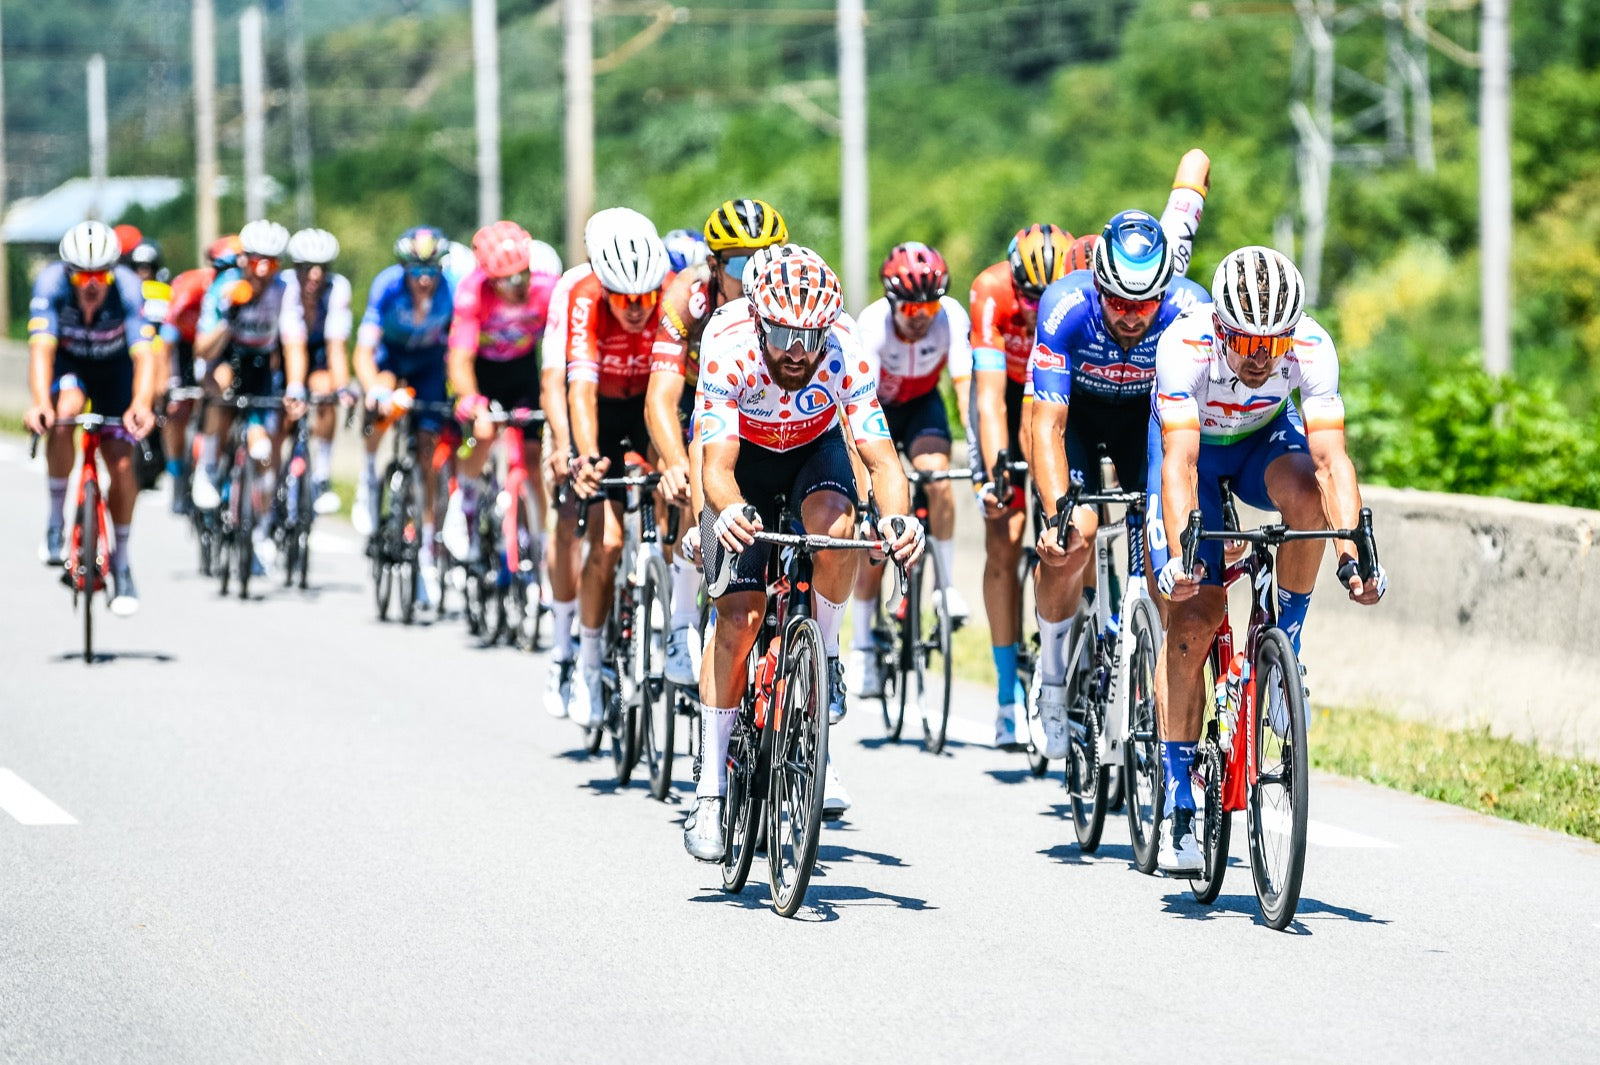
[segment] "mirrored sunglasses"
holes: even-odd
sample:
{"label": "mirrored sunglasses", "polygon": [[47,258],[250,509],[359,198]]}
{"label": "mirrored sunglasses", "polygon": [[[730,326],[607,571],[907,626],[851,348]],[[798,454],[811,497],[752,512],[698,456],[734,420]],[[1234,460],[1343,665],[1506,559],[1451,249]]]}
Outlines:
{"label": "mirrored sunglasses", "polygon": [[900,314],[909,318],[930,318],[936,315],[940,309],[940,303],[936,301],[902,301],[894,304],[894,309]]}
{"label": "mirrored sunglasses", "polygon": [[442,267],[432,264],[408,264],[405,270],[406,276],[412,278],[436,278],[442,275]]}
{"label": "mirrored sunglasses", "polygon": [[627,313],[632,309],[641,306],[648,310],[653,310],[659,298],[659,290],[652,290],[641,294],[627,294],[607,292],[607,301],[614,315],[621,316]]}
{"label": "mirrored sunglasses", "polygon": [[113,281],[114,273],[111,269],[94,271],[76,270],[70,274],[70,280],[73,285],[81,287],[93,283],[108,287]]}
{"label": "mirrored sunglasses", "polygon": [[737,279],[742,279],[743,274],[750,257],[749,255],[736,255],[727,257],[717,256],[718,261],[724,274]]}
{"label": "mirrored sunglasses", "polygon": [[1294,331],[1268,336],[1260,336],[1237,331],[1216,320],[1218,332],[1228,350],[1245,359],[1264,357],[1274,361],[1291,352],[1294,344]]}
{"label": "mirrored sunglasses", "polygon": [[1105,308],[1118,315],[1127,316],[1144,316],[1156,312],[1163,302],[1162,297],[1148,300],[1132,300],[1114,296],[1102,294],[1101,299]]}
{"label": "mirrored sunglasses", "polygon": [[826,343],[828,328],[800,328],[778,325],[763,320],[761,324],[767,342],[777,349],[786,351],[798,344],[806,353],[814,353],[820,351]]}
{"label": "mirrored sunglasses", "polygon": [[502,288],[517,288],[529,283],[531,276],[531,271],[526,269],[508,276],[493,279],[493,284]]}

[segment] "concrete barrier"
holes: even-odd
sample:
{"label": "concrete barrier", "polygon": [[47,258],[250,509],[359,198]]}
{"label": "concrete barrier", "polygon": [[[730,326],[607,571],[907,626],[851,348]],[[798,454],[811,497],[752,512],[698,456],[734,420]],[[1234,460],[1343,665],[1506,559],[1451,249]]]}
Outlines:
{"label": "concrete barrier", "polygon": [[[1600,512],[1487,498],[1368,487],[1364,497],[1374,511],[1379,550],[1392,584],[1384,602],[1373,608],[1358,607],[1336,590],[1329,551],[1303,644],[1314,705],[1368,706],[1450,727],[1482,726],[1569,753],[1600,754],[1600,710],[1591,705],[1600,693],[1600,550],[1595,549]],[[983,529],[965,485],[958,485],[956,580],[982,624]],[[0,411],[19,413],[27,404],[25,346],[12,340],[0,342]],[[360,469],[359,435],[341,431],[334,461],[337,475],[354,480]]]}

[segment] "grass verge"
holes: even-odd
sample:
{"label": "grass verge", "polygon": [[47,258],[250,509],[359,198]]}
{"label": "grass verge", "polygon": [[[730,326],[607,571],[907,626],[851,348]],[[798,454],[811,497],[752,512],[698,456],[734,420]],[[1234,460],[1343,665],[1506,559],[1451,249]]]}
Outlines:
{"label": "grass verge", "polygon": [[1505,818],[1600,842],[1600,763],[1554,755],[1522,742],[1490,735],[1487,729],[1452,731],[1370,710],[1316,711],[1309,745],[1314,767]]}

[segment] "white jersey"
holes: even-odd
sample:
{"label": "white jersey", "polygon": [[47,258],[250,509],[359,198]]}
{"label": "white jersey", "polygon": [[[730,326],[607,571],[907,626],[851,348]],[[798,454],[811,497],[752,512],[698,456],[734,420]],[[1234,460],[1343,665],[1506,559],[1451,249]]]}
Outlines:
{"label": "white jersey", "polygon": [[1186,276],[1191,260],[1193,238],[1199,227],[1204,205],[1204,196],[1196,190],[1185,186],[1173,188],[1160,219],[1160,225],[1174,254],[1176,276]]}
{"label": "white jersey", "polygon": [[[937,388],[940,374],[948,362],[953,377],[969,376],[972,359],[969,316],[956,300],[946,296],[939,301],[941,308],[926,336],[916,342],[899,337],[894,327],[891,305],[886,298],[881,298],[864,309],[856,321],[862,346],[877,358],[880,370],[877,385],[879,401],[886,406],[895,406],[918,399]],[[956,374],[957,367],[965,367],[964,374]]]}
{"label": "white jersey", "polygon": [[1338,387],[1339,366],[1334,345],[1324,328],[1308,315],[1302,317],[1294,331],[1294,349],[1280,360],[1270,378],[1258,389],[1245,386],[1228,366],[1225,346],[1215,336],[1211,306],[1194,307],[1173,321],[1161,337],[1156,356],[1155,409],[1164,431],[1198,428],[1204,443],[1225,444],[1236,442],[1270,423],[1286,407],[1292,391],[1300,390],[1299,405],[1307,433],[1323,428],[1343,428],[1345,411]]}
{"label": "white jersey", "polygon": [[[325,272],[326,312],[320,331],[320,340],[347,340],[353,331],[352,290],[348,278],[341,274]],[[302,290],[294,269],[282,271],[287,284],[283,304],[285,323],[280,333],[284,339],[293,340],[319,339],[311,336],[302,302]]]}
{"label": "white jersey", "polygon": [[700,370],[697,386],[697,437],[707,444],[739,439],[776,452],[790,451],[819,439],[843,419],[857,442],[891,439],[876,393],[876,358],[862,348],[854,320],[843,313],[831,329],[827,349],[812,380],[794,392],[783,389],[769,375],[749,299],[736,299],[714,311],[702,336]]}
{"label": "white jersey", "polygon": [[566,309],[570,301],[569,297],[572,287],[592,273],[592,268],[587,261],[565,271],[551,292],[548,307],[548,314],[541,349],[544,366],[550,358],[565,358],[569,328]]}

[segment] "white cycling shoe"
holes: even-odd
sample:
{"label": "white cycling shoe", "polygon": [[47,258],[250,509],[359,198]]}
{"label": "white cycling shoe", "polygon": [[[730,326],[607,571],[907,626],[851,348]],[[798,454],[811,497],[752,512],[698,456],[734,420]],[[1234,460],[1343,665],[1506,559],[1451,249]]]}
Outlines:
{"label": "white cycling shoe", "polygon": [[942,607],[951,620],[953,624],[964,621],[970,617],[970,608],[964,597],[958,588],[952,586],[937,590],[933,593],[935,605]]}
{"label": "white cycling shoe", "polygon": [[846,681],[847,689],[862,698],[880,698],[884,690],[883,677],[879,667],[879,660],[875,649],[853,648],[849,654]]}
{"label": "white cycling shoe", "polygon": [[1178,809],[1162,821],[1158,851],[1157,864],[1162,871],[1170,875],[1191,877],[1201,875],[1204,870],[1204,861],[1194,829],[1195,811]]}
{"label": "white cycling shoe", "polygon": [[1016,726],[1017,703],[998,706],[996,718],[994,747],[999,750],[1014,751],[1023,749],[1027,744],[1019,739]]}
{"label": "white cycling shoe", "polygon": [[825,820],[835,820],[841,818],[853,806],[848,793],[838,775],[830,756],[826,764],[825,777],[825,792],[823,804],[823,816]]}
{"label": "white cycling shoe", "polygon": [[190,495],[192,504],[198,509],[204,511],[214,510],[221,506],[221,497],[218,488],[204,472],[197,470],[191,481]]}
{"label": "white cycling shoe", "polygon": [[550,661],[547,665],[546,685],[543,700],[543,705],[547,715],[558,719],[567,717],[572,695],[573,680],[576,669],[576,662],[573,658],[565,661]]}
{"label": "white cycling shoe", "polygon": [[1066,684],[1041,684],[1037,691],[1030,721],[1035,747],[1050,759],[1063,759],[1068,752],[1068,723]]}
{"label": "white cycling shoe", "polygon": [[687,852],[697,860],[707,862],[720,862],[725,854],[722,825],[723,798],[703,796],[697,798],[695,806],[686,820],[684,834],[684,845]]}
{"label": "white cycling shoe", "polygon": [[567,717],[581,728],[588,729],[598,728],[604,720],[603,689],[601,666],[579,666],[575,671],[570,690],[571,694],[567,706]]}
{"label": "white cycling shoe", "polygon": [[461,492],[458,488],[450,493],[440,531],[440,540],[448,554],[458,562],[465,562],[470,556],[470,533]]}
{"label": "white cycling shoe", "polygon": [[701,659],[701,635],[693,625],[672,630],[668,639],[664,671],[666,681],[680,687],[693,687],[697,685]]}
{"label": "white cycling shoe", "polygon": [[374,527],[371,496],[363,481],[358,487],[354,497],[351,514],[351,523],[357,533],[365,537],[372,535]]}

